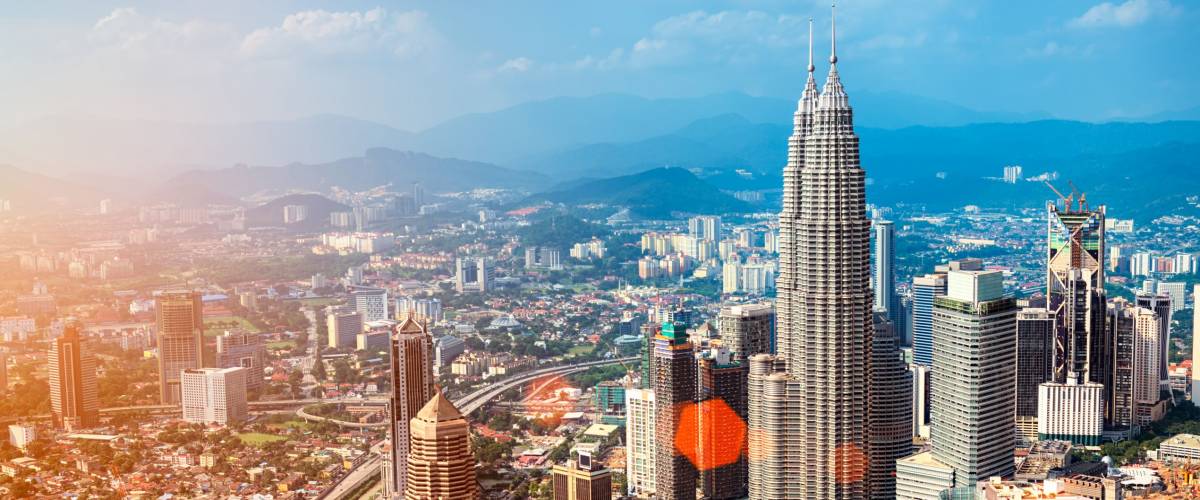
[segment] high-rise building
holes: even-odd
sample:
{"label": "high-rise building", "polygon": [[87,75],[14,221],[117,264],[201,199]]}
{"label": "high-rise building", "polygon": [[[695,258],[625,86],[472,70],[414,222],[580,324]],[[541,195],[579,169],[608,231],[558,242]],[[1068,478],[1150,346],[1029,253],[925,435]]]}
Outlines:
{"label": "high-rise building", "polygon": [[372,288],[361,288],[351,292],[351,296],[355,309],[362,317],[363,324],[388,319],[388,297],[386,289]]}
{"label": "high-rise building", "polygon": [[47,360],[48,364],[51,411],[55,427],[74,431],[99,425],[99,406],[96,373],[96,361],[91,348],[91,341],[80,336],[79,325],[73,322],[67,325],[62,336],[52,341]]}
{"label": "high-rise building", "polygon": [[[1192,360],[1190,392],[1193,403],[1200,403],[1200,284],[1196,284],[1193,289],[1193,328]],[[0,351],[0,364],[3,364],[3,355]]]}
{"label": "high-rise building", "polygon": [[805,444],[805,436],[790,431],[803,416],[805,411],[800,398],[802,382],[800,378],[791,376],[785,371],[785,362],[781,357],[767,354],[759,354],[750,357],[750,374],[748,378],[749,408],[747,422],[749,497],[755,500],[766,500],[784,498],[803,498],[801,486],[792,479],[805,464],[798,459],[801,449]]}
{"label": "high-rise building", "polygon": [[1162,364],[1161,355],[1162,318],[1159,312],[1141,307],[1133,309],[1133,373],[1132,396],[1134,407],[1133,421],[1135,427],[1140,428],[1148,425],[1159,418],[1154,409],[1160,399],[1161,378],[1158,374]]}
{"label": "high-rise building", "polygon": [[403,448],[410,451],[407,456],[405,473],[402,477],[407,478],[407,487],[394,491],[409,500],[441,499],[446,500],[475,500],[481,498],[475,473],[475,460],[470,448],[469,424],[453,404],[438,389],[405,426],[406,434],[411,430],[409,440]]}
{"label": "high-rise building", "polygon": [[[385,467],[385,484],[391,492],[404,492],[407,496],[406,475],[409,469],[408,462],[410,432],[409,424],[433,397],[435,392],[432,363],[433,359],[432,338],[425,324],[420,323],[411,317],[396,327],[392,335],[390,350],[391,367],[390,434],[392,443],[389,467]],[[436,406],[431,411],[442,412]],[[437,398],[444,399],[439,392]]]}
{"label": "high-rise building", "polygon": [[657,448],[655,441],[655,418],[654,391],[647,389],[625,389],[625,481],[627,494],[638,497],[648,497],[654,494],[654,465]]}
{"label": "high-rise building", "polygon": [[867,498],[893,500],[896,496],[896,461],[911,454],[913,417],[911,398],[913,392],[912,379],[901,358],[897,342],[889,321],[884,312],[876,312],[875,317],[875,329],[870,346],[870,362],[867,394],[868,400],[867,450],[868,464]]}
{"label": "high-rise building", "polygon": [[588,453],[580,453],[575,460],[570,460],[566,464],[553,466],[552,471],[553,500],[610,500],[612,496],[612,471],[605,468]]}
{"label": "high-rise building", "polygon": [[1104,426],[1105,404],[1104,398],[1105,388],[1102,384],[1092,382],[1080,383],[1073,377],[1068,377],[1067,383],[1046,382],[1040,385],[1038,403],[1039,412],[1037,422],[1039,440],[1053,440],[1068,441],[1080,446],[1099,446],[1103,436]]}
{"label": "high-rise building", "polygon": [[22,424],[13,424],[9,425],[9,443],[14,447],[24,451],[27,449],[29,444],[36,440],[37,436],[36,427],[31,424],[20,423]]}
{"label": "high-rise building", "polygon": [[697,428],[696,423],[682,421],[686,417],[696,418],[697,411],[685,412],[688,406],[694,404],[697,394],[697,368],[686,326],[681,323],[664,323],[654,342],[654,386],[656,401],[656,481],[655,490],[656,498],[665,500],[696,499],[697,473],[696,466],[678,448],[676,439],[680,428]]}
{"label": "high-rise building", "polygon": [[158,363],[160,387],[160,397],[163,404],[177,404],[181,402],[180,373],[184,370],[203,367],[203,306],[201,293],[193,291],[162,292],[156,299],[156,313],[158,337]]}
{"label": "high-rise building", "polygon": [[1014,470],[1013,453],[1015,430],[1015,380],[1013,367],[1016,360],[1015,322],[1017,311],[1015,300],[1004,295],[1001,271],[950,271],[947,275],[947,295],[936,299],[933,312],[934,338],[932,404],[932,458],[955,471],[955,487],[973,487],[978,480],[996,476],[1010,476]]}
{"label": "high-rise building", "polygon": [[912,335],[913,355],[914,363],[928,366],[932,364],[933,346],[932,314],[934,300],[937,296],[945,294],[946,282],[944,274],[930,274],[923,276],[914,277],[912,286],[913,292]]}
{"label": "high-rise building", "polygon": [[[744,432],[736,432],[739,428],[743,429],[747,414],[747,386],[748,364],[732,358],[729,351],[721,347],[702,352],[698,359],[699,386],[698,400],[702,402],[698,407],[698,426],[699,432],[697,456],[700,463],[700,478],[701,488],[706,499],[739,499],[746,497],[747,475],[747,464],[744,452],[746,444]],[[731,461],[723,459],[730,455],[737,457]],[[738,450],[735,456],[730,450]]]}
{"label": "high-rise building", "polygon": [[1186,283],[1182,282],[1157,282],[1155,292],[1159,295],[1166,295],[1170,297],[1170,310],[1172,314],[1184,309],[1185,305]]}
{"label": "high-rise building", "polygon": [[1104,284],[1105,206],[1092,210],[1085,205],[1081,197],[1077,207],[1068,199],[1061,209],[1056,202],[1047,203],[1047,306],[1057,321],[1055,360],[1052,382],[1065,383],[1069,376],[1077,376],[1080,383],[1090,381],[1111,386],[1111,353],[1109,338],[1104,328],[1105,302]]}
{"label": "high-rise building", "polygon": [[[1106,425],[1114,430],[1135,431],[1137,406],[1134,396],[1135,386],[1146,383],[1145,374],[1151,375],[1152,383],[1158,384],[1157,347],[1154,351],[1154,366],[1149,367],[1143,366],[1145,360],[1139,360],[1137,354],[1147,354],[1143,351],[1136,350],[1138,334],[1136,330],[1136,306],[1123,298],[1117,298],[1110,301],[1107,309],[1106,328],[1114,338],[1114,364],[1113,384],[1106,399]],[[1157,335],[1157,324],[1153,324],[1153,334]]]}
{"label": "high-rise building", "polygon": [[246,389],[246,368],[204,368],[188,369],[181,372],[182,405],[182,418],[188,422],[225,424],[247,420],[248,412]]}
{"label": "high-rise building", "polygon": [[283,207],[283,222],[286,224],[293,224],[301,222],[307,219],[308,215],[308,206],[304,205],[287,205]]}
{"label": "high-rise building", "polygon": [[907,367],[912,379],[912,413],[913,417],[912,428],[912,436],[928,439],[930,435],[931,411],[931,370],[930,366],[914,363],[910,363]]}
{"label": "high-rise building", "polygon": [[689,234],[694,237],[712,242],[716,242],[722,240],[721,227],[721,218],[718,216],[697,216],[689,219]]}
{"label": "high-rise building", "polygon": [[773,305],[768,302],[728,305],[721,308],[718,318],[718,328],[724,346],[728,348],[733,359],[747,362],[750,357],[756,354],[773,354],[775,350],[775,313]]}
{"label": "high-rise building", "polygon": [[1166,381],[1168,377],[1170,333],[1171,320],[1173,311],[1170,294],[1165,293],[1156,294],[1138,294],[1135,298],[1137,307],[1144,308],[1154,312],[1158,320],[1158,329],[1159,353],[1157,357],[1160,381]]}
{"label": "high-rise building", "polygon": [[887,317],[892,323],[894,331],[900,331],[897,325],[901,325],[898,308],[895,280],[895,232],[894,225],[891,221],[877,220],[872,223],[874,242],[873,279],[874,285],[874,310],[886,313]]}
{"label": "high-rise building", "polygon": [[326,322],[328,339],[327,346],[334,349],[355,346],[357,336],[364,331],[364,322],[363,315],[358,311],[348,307],[331,307],[326,307]]}
{"label": "high-rise building", "polygon": [[1038,429],[1039,385],[1050,380],[1052,374],[1055,332],[1054,316],[1045,308],[1029,307],[1018,312],[1016,322],[1016,422],[1019,442],[1027,446],[1037,440]]}
{"label": "high-rise building", "polygon": [[492,271],[485,257],[479,257],[475,259],[475,264],[472,266],[469,260],[461,258],[456,259],[456,266],[455,283],[456,289],[459,293],[470,292],[475,292],[486,293],[491,291],[492,283]]}
{"label": "high-rise building", "polygon": [[266,349],[261,337],[258,333],[238,332],[225,332],[223,336],[217,337],[217,368],[231,368],[240,367],[246,370],[246,379],[245,383],[247,392],[256,392],[262,390],[264,383],[263,369],[266,358]]}
{"label": "high-rise building", "polygon": [[432,325],[442,320],[442,306],[439,298],[397,297],[395,301],[395,318],[401,321],[411,315],[416,319],[427,322]]}

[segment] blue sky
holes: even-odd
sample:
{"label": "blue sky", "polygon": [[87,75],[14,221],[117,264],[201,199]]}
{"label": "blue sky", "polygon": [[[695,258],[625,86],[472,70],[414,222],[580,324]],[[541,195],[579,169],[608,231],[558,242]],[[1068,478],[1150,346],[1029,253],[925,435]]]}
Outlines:
{"label": "blue sky", "polygon": [[[806,62],[807,18],[815,17],[819,75],[824,75],[829,47],[829,2],[765,1],[444,2],[183,1],[175,2],[26,2],[5,7],[0,24],[0,125],[52,115],[183,121],[236,121],[289,118],[321,113],[345,114],[415,130],[463,113],[492,110],[529,100],[558,96],[621,92],[653,97],[691,96],[730,91],[793,98],[800,92]],[[849,90],[893,91],[937,98],[977,109],[1048,113],[1058,117],[1093,120],[1133,117],[1200,106],[1199,5],[1178,0],[1078,1],[1037,2],[921,0],[905,1],[847,0],[838,4],[839,69]]]}

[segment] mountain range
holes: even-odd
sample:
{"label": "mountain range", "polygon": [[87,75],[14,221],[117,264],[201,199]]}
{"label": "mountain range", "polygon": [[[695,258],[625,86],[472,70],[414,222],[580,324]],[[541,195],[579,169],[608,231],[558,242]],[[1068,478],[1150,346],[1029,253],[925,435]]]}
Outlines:
{"label": "mountain range", "polygon": [[680,168],[657,168],[634,174],[588,181],[560,189],[534,195],[529,201],[547,201],[575,205],[602,204],[629,208],[634,214],[649,218],[667,218],[676,213],[693,214],[714,214],[750,211],[750,205],[722,192],[712,185],[701,180],[687,170]]}

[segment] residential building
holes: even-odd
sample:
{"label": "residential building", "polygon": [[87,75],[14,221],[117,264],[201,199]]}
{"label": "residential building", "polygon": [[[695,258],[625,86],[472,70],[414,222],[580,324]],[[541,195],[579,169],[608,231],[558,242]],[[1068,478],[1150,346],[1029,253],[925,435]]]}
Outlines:
{"label": "residential building", "polygon": [[173,291],[160,293],[156,299],[156,314],[158,338],[158,372],[160,384],[160,397],[162,404],[179,404],[181,400],[180,373],[185,370],[203,367],[202,355],[203,351],[203,305],[201,293],[194,291]]}
{"label": "residential building", "polygon": [[[1195,284],[1193,291],[1193,298],[1192,351],[1192,367],[1190,371],[1190,397],[1194,403],[1200,403],[1200,284]],[[0,364],[3,360],[3,356],[0,352]],[[0,384],[0,391],[2,391],[2,384]]]}
{"label": "residential building", "polygon": [[637,389],[627,389],[625,393],[626,423],[626,471],[627,495],[644,498],[654,494],[656,481],[656,438],[657,432],[655,427],[656,411],[654,390],[639,388]]}
{"label": "residential building", "polygon": [[475,471],[475,459],[471,452],[469,424],[452,402],[448,400],[440,390],[436,390],[405,427],[411,431],[406,448],[405,474],[399,477],[406,478],[406,487],[393,491],[409,500],[439,499],[444,500],[475,500],[481,498]]}
{"label": "residential building", "polygon": [[1039,385],[1051,379],[1053,365],[1055,330],[1055,320],[1051,312],[1044,308],[1031,307],[1019,310],[1016,320],[1017,351],[1016,356],[1016,422],[1018,438],[1022,445],[1029,445],[1038,439]]}
{"label": "residential building", "polygon": [[751,356],[758,354],[773,354],[775,350],[775,312],[773,304],[769,302],[726,305],[721,308],[718,318],[718,327],[723,345],[728,348],[733,359],[747,362]]}
{"label": "residential building", "polygon": [[932,388],[932,458],[953,469],[955,487],[973,487],[977,481],[991,477],[1012,475],[1014,467],[1012,455],[1015,444],[1015,404],[1016,320],[1017,310],[1015,300],[1004,295],[1002,273],[998,271],[952,271],[947,272],[947,295],[935,299],[933,314],[934,340]]}
{"label": "residential building", "polygon": [[1185,308],[1186,283],[1182,282],[1158,282],[1155,291],[1158,295],[1166,295],[1170,297],[1170,311],[1173,314]]}
{"label": "residential building", "polygon": [[747,387],[748,365],[741,361],[733,359],[730,352],[722,346],[701,352],[698,358],[698,427],[699,431],[697,456],[700,473],[700,484],[704,499],[739,499],[746,497],[747,475],[747,463],[745,457],[746,438],[744,423],[747,417]]}
{"label": "residential building", "polygon": [[248,408],[246,394],[246,369],[238,368],[200,368],[184,370],[181,374],[182,398],[182,416],[185,421],[192,423],[206,423],[227,424],[235,422],[245,421],[248,415]]}
{"label": "residential building", "polygon": [[37,439],[36,427],[33,424],[22,423],[18,424],[12,424],[8,426],[9,434],[9,443],[14,447],[24,451],[28,448],[28,445]]}
{"label": "residential building", "polygon": [[351,297],[355,310],[361,315],[363,323],[369,323],[375,321],[384,320],[389,318],[388,311],[388,297],[386,289],[370,288],[361,288],[351,292]]}
{"label": "residential building", "polygon": [[442,305],[439,298],[397,297],[395,301],[395,319],[402,320],[411,315],[416,319],[433,325],[442,320]]}
{"label": "residential building", "polygon": [[81,337],[79,323],[71,322],[66,327],[63,336],[53,340],[47,357],[51,412],[55,427],[72,431],[99,426],[99,406],[95,356],[92,350],[91,340]]}
{"label": "residential building", "polygon": [[1157,316],[1158,322],[1159,355],[1157,356],[1160,382],[1168,379],[1169,352],[1170,338],[1170,328],[1173,311],[1172,300],[1168,293],[1159,293],[1155,294],[1143,293],[1135,297],[1136,305],[1154,312]]}
{"label": "residential building", "polygon": [[697,216],[689,219],[688,224],[689,230],[689,234],[694,237],[714,242],[721,241],[722,237],[722,219],[718,216]]}

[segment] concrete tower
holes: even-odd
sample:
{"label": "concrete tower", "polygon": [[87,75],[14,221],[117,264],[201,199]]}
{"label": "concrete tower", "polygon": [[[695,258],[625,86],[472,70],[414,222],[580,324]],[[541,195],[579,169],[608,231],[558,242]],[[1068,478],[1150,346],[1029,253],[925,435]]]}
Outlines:
{"label": "concrete tower", "polygon": [[656,479],[655,490],[656,498],[667,500],[692,500],[696,498],[697,468],[679,449],[677,439],[681,434],[680,429],[697,429],[697,422],[684,422],[684,418],[696,418],[697,411],[686,411],[689,405],[694,405],[697,394],[697,366],[685,326],[681,323],[665,323],[655,339],[654,348],[654,387],[656,402],[656,446],[655,467]]}
{"label": "concrete tower", "polygon": [[896,461],[910,455],[912,447],[913,407],[911,398],[913,389],[912,377],[900,356],[897,339],[888,320],[883,312],[876,312],[875,317],[875,330],[870,345],[870,362],[868,396],[868,452],[869,466],[868,497],[875,499],[896,499]]}
{"label": "concrete tower", "polygon": [[385,486],[389,487],[391,492],[406,492],[406,475],[409,469],[407,462],[410,433],[410,422],[434,396],[433,359],[432,337],[429,333],[426,326],[410,317],[396,327],[391,339],[391,379],[392,393],[390,401],[390,430],[392,445],[390,465],[387,469]]}
{"label": "concrete tower", "polygon": [[180,375],[183,370],[199,368],[203,366],[202,358],[203,348],[203,309],[201,293],[192,291],[178,291],[174,292],[164,292],[156,298],[156,313],[158,336],[158,362],[160,386],[160,396],[162,404],[177,404],[181,402]]}
{"label": "concrete tower", "polygon": [[63,336],[52,341],[48,356],[49,380],[51,409],[55,427],[74,431],[99,425],[99,408],[95,358],[90,347],[90,341],[79,336],[79,324],[71,323],[66,328]]}

